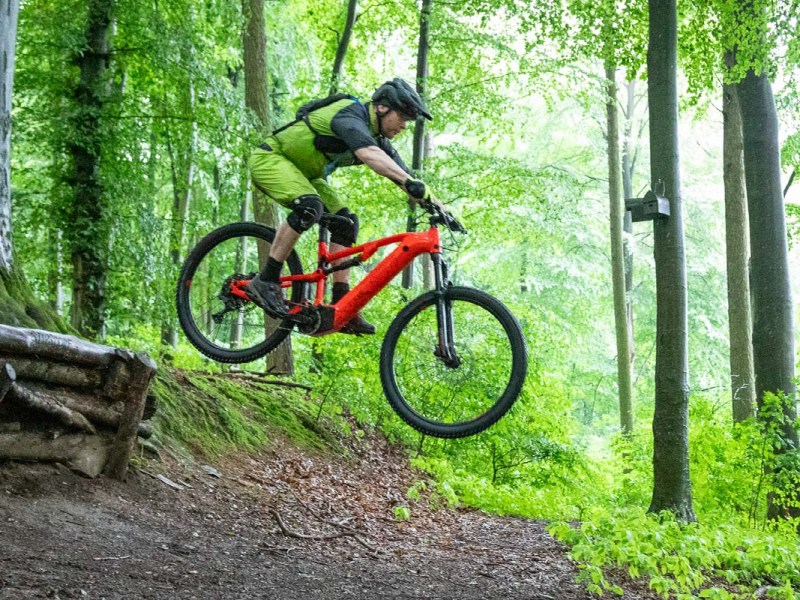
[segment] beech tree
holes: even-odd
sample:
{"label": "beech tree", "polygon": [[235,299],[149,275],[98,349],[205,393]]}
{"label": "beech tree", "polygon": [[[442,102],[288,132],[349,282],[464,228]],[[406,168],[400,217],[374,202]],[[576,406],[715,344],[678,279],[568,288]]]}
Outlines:
{"label": "beech tree", "polygon": [[[748,210],[744,171],[741,111],[736,86],[730,83],[723,83],[723,178],[725,189],[725,217],[728,307],[730,346],[731,388],[733,416],[734,422],[741,422],[755,414],[752,334],[752,322],[750,302]],[[733,59],[733,52],[727,51],[725,61],[729,66]]]}
{"label": "beech tree", "polygon": [[80,70],[80,78],[73,92],[73,113],[67,145],[71,160],[71,171],[68,182],[72,189],[73,197],[69,212],[69,226],[65,233],[71,252],[73,275],[71,325],[86,337],[102,336],[104,325],[105,295],[107,268],[108,231],[105,219],[106,200],[100,175],[103,151],[103,109],[109,93],[107,79],[114,0],[89,0],[85,34],[85,48],[80,49],[73,57]]}
{"label": "beech tree", "polygon": [[[428,101],[428,59],[430,44],[430,24],[433,0],[423,0],[419,18],[419,31],[416,74],[416,90],[424,100]],[[426,134],[426,119],[420,115],[415,121],[412,155],[412,170],[421,176],[427,146],[429,146],[429,134]],[[431,285],[431,264],[428,256],[422,256],[420,261],[423,271],[423,285],[427,290]],[[403,287],[412,288],[414,281],[414,271],[416,260],[403,271]],[[415,221],[416,203],[409,199],[409,210],[408,229],[412,231]]]}
{"label": "beech tree", "polygon": [[[190,214],[194,192],[194,187],[198,169],[196,151],[198,143],[198,126],[195,115],[196,95],[195,73],[197,70],[192,39],[181,45],[180,55],[182,64],[186,66],[186,75],[178,92],[175,113],[188,115],[188,119],[166,124],[165,133],[172,187],[172,206],[168,254],[176,278],[184,259],[187,249],[187,224]],[[175,348],[178,342],[177,322],[172,310],[167,320],[162,326],[161,342]],[[191,6],[187,15],[190,32],[194,21],[193,10]]]}
{"label": "beech tree", "polygon": [[332,71],[329,95],[332,95],[338,92],[342,76],[342,70],[347,51],[357,17],[358,0],[348,0],[346,19],[343,31],[339,36],[337,48]]}
{"label": "beech tree", "polygon": [[661,186],[670,204],[670,217],[654,220],[657,309],[657,327],[655,389],[653,469],[654,483],[650,512],[670,511],[683,521],[694,521],[689,464],[688,435],[688,404],[689,400],[687,294],[678,138],[677,69],[677,15],[676,0],[649,0],[648,93],[650,124],[651,181],[657,192]]}
{"label": "beech tree", "polygon": [[[270,107],[266,60],[266,38],[264,16],[264,0],[243,0],[242,6],[245,17],[245,26],[243,34],[245,85],[245,105],[256,116],[262,137],[266,137],[271,128]],[[258,190],[252,190],[253,212],[256,221],[276,228],[280,221],[280,214],[274,203]],[[267,357],[267,368],[269,372],[280,374],[291,374],[294,368],[292,354],[291,339],[287,338],[280,346]],[[267,328],[277,327],[277,322],[273,319],[265,318]],[[266,261],[266,255],[259,259]]]}
{"label": "beech tree", "polygon": [[[753,313],[753,349],[756,395],[760,417],[780,432],[780,440],[774,441],[774,452],[778,456],[797,451],[799,445],[795,423],[797,418],[795,394],[795,356],[793,310],[788,260],[787,235],[781,179],[777,116],[770,82],[765,72],[757,74],[751,68],[744,79],[736,85],[741,104],[744,147],[744,158],[750,228]],[[797,486],[798,473],[789,476],[788,471],[794,468],[791,461],[781,461],[774,469],[785,472],[781,478],[793,488],[782,491],[789,496],[779,499],[772,495],[767,515],[771,518],[797,516],[800,512],[797,506],[798,491]],[[766,394],[773,394],[781,400],[782,411],[766,410]]]}
{"label": "beech tree", "polygon": [[608,155],[610,218],[610,234],[612,265],[612,279],[614,302],[618,381],[621,431],[625,434],[630,434],[633,430],[633,416],[632,401],[633,393],[630,354],[630,323],[627,309],[623,236],[624,214],[620,183],[621,173],[617,100],[616,67],[612,58],[606,58],[605,72],[608,97],[606,105],[607,119],[607,151]]}
{"label": "beech tree", "polygon": [[16,33],[19,5],[17,0],[4,0],[0,5],[0,60],[3,69],[0,75],[0,272],[7,273],[11,270],[13,263],[11,225],[11,179],[10,175],[11,131],[11,106],[14,72]]}

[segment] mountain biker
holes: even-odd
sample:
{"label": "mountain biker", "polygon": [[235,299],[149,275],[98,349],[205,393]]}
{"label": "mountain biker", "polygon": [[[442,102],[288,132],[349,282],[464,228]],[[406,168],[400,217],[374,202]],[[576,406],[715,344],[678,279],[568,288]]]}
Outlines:
{"label": "mountain biker", "polygon": [[[419,116],[432,120],[421,97],[408,83],[398,77],[378,87],[369,103],[362,104],[349,96],[311,111],[304,117],[275,132],[250,157],[248,165],[255,186],[278,203],[291,211],[286,220],[279,226],[264,270],[246,286],[245,290],[251,300],[274,318],[286,317],[287,312],[279,279],[283,264],[302,233],[318,222],[324,212],[348,217],[350,223],[335,222],[330,225],[332,253],[355,244],[359,227],[358,217],[343,204],[327,182],[327,176],[339,167],[365,164],[377,173],[392,181],[417,201],[434,201],[429,186],[414,176],[389,142]],[[332,304],[336,304],[349,290],[349,268],[333,273]],[[340,333],[357,334],[375,334],[375,328],[359,313],[341,329]]]}

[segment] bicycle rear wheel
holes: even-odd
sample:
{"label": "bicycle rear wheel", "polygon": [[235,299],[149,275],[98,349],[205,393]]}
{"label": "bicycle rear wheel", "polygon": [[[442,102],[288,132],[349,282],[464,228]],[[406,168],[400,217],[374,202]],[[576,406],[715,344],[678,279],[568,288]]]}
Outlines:
{"label": "bicycle rear wheel", "polygon": [[[273,229],[256,223],[244,222],[225,225],[211,232],[198,243],[186,259],[178,281],[176,298],[179,321],[188,339],[201,353],[217,361],[227,363],[240,363],[253,361],[271,352],[290,334],[293,324],[289,319],[278,321],[267,316],[264,311],[253,303],[232,293],[237,283],[257,276],[268,255],[275,233]],[[292,252],[285,264],[291,274],[302,274],[302,266],[296,253]],[[303,300],[304,286],[303,282],[293,282],[291,289],[291,302],[298,303]]]}
{"label": "bicycle rear wheel", "polygon": [[404,421],[417,430],[428,435],[445,438],[465,437],[481,432],[495,423],[509,410],[519,396],[527,371],[527,353],[521,328],[512,314],[500,301],[481,291],[472,288],[450,287],[443,292],[443,307],[452,317],[455,359],[443,360],[439,347],[438,292],[429,292],[409,303],[392,322],[385,337],[381,354],[380,373],[384,391],[392,407]]}

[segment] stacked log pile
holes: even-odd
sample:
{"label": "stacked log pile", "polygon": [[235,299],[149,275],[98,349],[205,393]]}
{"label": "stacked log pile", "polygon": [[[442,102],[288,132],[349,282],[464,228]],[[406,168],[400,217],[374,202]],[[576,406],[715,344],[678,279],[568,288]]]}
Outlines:
{"label": "stacked log pile", "polygon": [[93,478],[102,473],[119,480],[124,476],[138,436],[146,438],[152,434],[152,427],[147,421],[155,411],[155,398],[147,394],[149,385],[156,370],[155,362],[146,353],[137,353],[84,341],[72,336],[43,331],[0,325],[0,459],[58,461]]}

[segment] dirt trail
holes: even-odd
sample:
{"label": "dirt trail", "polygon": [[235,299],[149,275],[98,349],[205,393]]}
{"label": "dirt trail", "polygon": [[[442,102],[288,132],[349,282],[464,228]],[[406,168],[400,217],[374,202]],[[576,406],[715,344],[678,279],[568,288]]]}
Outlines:
{"label": "dirt trail", "polygon": [[[576,568],[560,545],[547,535],[542,522],[494,517],[474,511],[438,509],[423,489],[421,500],[409,502],[406,493],[418,476],[404,465],[406,461],[389,446],[373,447],[360,457],[339,460],[307,456],[287,445],[255,458],[241,457],[215,462],[212,470],[198,463],[145,461],[123,482],[84,479],[57,465],[0,465],[0,598],[181,599],[245,599],[266,598],[312,600],[401,598],[406,599],[583,599],[591,597],[575,582]],[[395,507],[408,507],[410,519],[397,520]],[[624,598],[647,598],[631,588],[630,581]]]}

